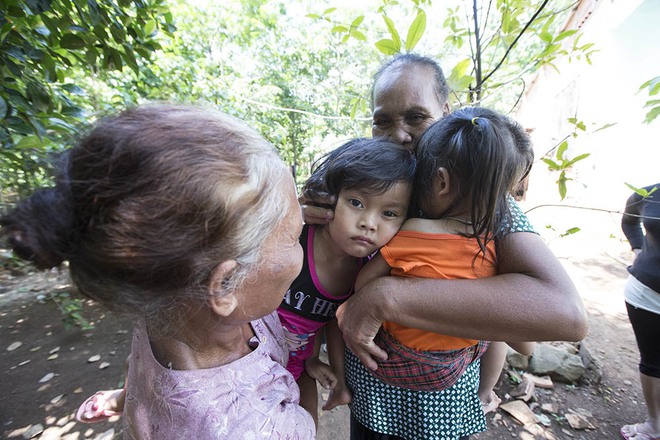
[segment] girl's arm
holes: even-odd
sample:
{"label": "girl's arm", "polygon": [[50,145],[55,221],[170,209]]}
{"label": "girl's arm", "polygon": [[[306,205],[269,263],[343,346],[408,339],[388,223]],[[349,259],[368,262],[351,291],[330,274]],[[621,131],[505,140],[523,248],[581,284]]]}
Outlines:
{"label": "girl's arm", "polygon": [[355,285],[355,290],[356,294],[366,285],[375,279],[389,275],[391,268],[381,254],[377,253],[359,272]]}
{"label": "girl's arm", "polygon": [[587,317],[577,290],[559,261],[537,234],[526,232],[510,233],[499,242],[499,275],[487,278],[464,280],[447,280],[393,277],[381,277],[367,284],[337,310],[337,319],[347,345],[368,368],[377,369],[375,358],[386,359],[386,353],[373,343],[373,339],[383,321],[393,321],[410,327],[472,339],[512,341],[547,340],[580,340],[586,335],[588,327]]}

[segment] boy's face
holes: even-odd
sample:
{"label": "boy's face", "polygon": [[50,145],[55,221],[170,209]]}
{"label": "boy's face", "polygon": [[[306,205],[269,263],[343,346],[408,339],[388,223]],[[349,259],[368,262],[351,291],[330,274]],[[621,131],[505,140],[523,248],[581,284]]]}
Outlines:
{"label": "boy's face", "polygon": [[333,240],[346,254],[359,258],[366,257],[379,249],[388,242],[398,231],[406,219],[411,193],[412,185],[404,182],[398,182],[380,195],[357,189],[341,190],[338,196],[333,219],[328,224],[328,230]]}

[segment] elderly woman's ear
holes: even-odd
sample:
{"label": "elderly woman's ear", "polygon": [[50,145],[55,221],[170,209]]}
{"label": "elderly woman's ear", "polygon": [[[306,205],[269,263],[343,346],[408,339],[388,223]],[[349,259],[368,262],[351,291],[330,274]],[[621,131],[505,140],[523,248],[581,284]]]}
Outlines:
{"label": "elderly woman's ear", "polygon": [[219,316],[226,317],[230,315],[235,309],[238,303],[236,295],[236,290],[228,287],[231,284],[228,282],[237,264],[236,260],[227,260],[219,264],[213,271],[209,285],[210,304],[214,312]]}

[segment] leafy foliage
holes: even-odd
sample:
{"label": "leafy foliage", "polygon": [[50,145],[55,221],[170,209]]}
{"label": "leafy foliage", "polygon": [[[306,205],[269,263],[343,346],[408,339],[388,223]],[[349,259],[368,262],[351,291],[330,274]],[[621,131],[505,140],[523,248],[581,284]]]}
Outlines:
{"label": "leafy foliage", "polygon": [[85,2],[59,0],[5,0],[0,7],[0,164],[3,184],[20,191],[30,190],[33,186],[43,184],[48,174],[51,155],[62,148],[89,114],[89,103],[85,101],[85,90],[74,81],[81,74],[100,78],[105,71],[121,70],[126,66],[139,74],[142,62],[161,46],[154,38],[158,30],[173,31],[172,17],[164,5],[164,0],[121,0],[117,3],[92,0]]}
{"label": "leafy foliage", "polygon": [[644,189],[646,188],[638,188],[630,184],[631,183],[624,182],[626,186],[642,197],[644,198],[648,197],[658,190],[658,187],[654,187],[650,190]]}
{"label": "leafy foliage", "polygon": [[68,330],[78,326],[83,330],[89,330],[94,328],[94,325],[87,320],[83,314],[83,308],[84,300],[79,297],[73,297],[70,293],[63,291],[51,291],[46,298],[54,302],[60,311],[61,317],[64,327]]}
{"label": "leafy foliage", "polygon": [[[454,1],[433,5],[427,0],[382,0],[376,11],[347,7],[309,6],[297,0],[243,0],[231,2],[210,2],[202,6],[181,0],[125,0],[80,2],[61,0],[5,0],[0,21],[0,41],[3,78],[0,87],[0,177],[5,188],[21,192],[46,183],[52,156],[66,147],[70,139],[93,118],[149,99],[208,104],[246,120],[276,145],[301,183],[305,178],[322,145],[336,146],[341,139],[368,134],[369,85],[380,55],[422,49],[443,59],[456,60],[447,77],[457,103],[478,104],[486,100],[505,113],[515,106],[527,76],[545,64],[552,65],[560,56],[588,59],[594,47],[582,43],[574,30],[561,30],[570,0],[555,2],[536,0],[473,1],[471,9],[460,6],[470,3]],[[569,169],[572,163],[564,148],[562,157],[551,158],[560,173]]]}
{"label": "leafy foliage", "polygon": [[[660,114],[660,99],[649,99],[645,104],[644,108],[650,108],[646,115],[645,119],[645,123],[649,123],[656,119]],[[660,92],[660,75],[646,82],[640,86],[640,90],[648,89],[649,96],[657,96]]]}

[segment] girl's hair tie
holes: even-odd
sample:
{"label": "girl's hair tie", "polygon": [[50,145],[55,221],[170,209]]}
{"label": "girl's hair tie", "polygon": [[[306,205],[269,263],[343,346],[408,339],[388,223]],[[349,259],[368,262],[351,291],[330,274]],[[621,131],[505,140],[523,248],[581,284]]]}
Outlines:
{"label": "girl's hair tie", "polygon": [[478,117],[473,117],[471,120],[472,125],[477,126],[476,120],[477,122]]}

